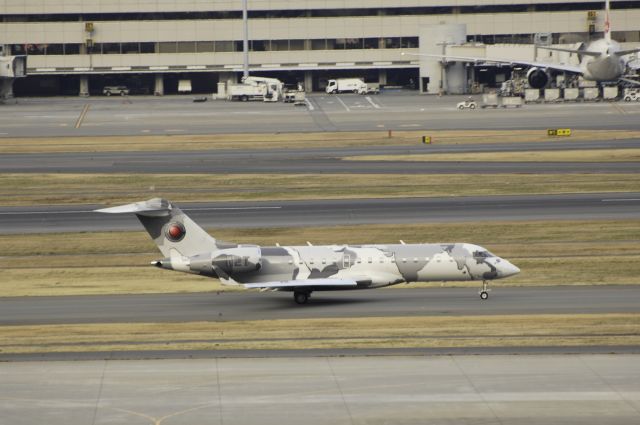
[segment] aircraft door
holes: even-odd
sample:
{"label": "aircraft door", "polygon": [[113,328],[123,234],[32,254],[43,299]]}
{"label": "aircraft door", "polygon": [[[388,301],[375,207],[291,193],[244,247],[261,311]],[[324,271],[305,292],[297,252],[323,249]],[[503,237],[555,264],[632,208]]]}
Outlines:
{"label": "aircraft door", "polygon": [[350,254],[344,254],[343,259],[343,268],[346,269],[350,268],[351,264],[351,258]]}

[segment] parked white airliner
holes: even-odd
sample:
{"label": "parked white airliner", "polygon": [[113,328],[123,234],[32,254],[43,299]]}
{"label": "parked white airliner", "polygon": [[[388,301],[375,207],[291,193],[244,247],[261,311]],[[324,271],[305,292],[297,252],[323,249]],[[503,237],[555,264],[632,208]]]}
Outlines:
{"label": "parked white airliner", "polygon": [[541,46],[537,47],[544,49],[577,54],[580,59],[580,65],[574,65],[554,63],[464,56],[428,54],[418,54],[402,53],[407,55],[424,56],[437,59],[457,61],[492,63],[503,63],[513,65],[522,65],[531,67],[527,73],[527,80],[532,88],[545,88],[550,78],[547,70],[554,70],[579,74],[586,80],[601,82],[611,82],[621,80],[633,84],[638,84],[638,82],[624,78],[628,60],[624,56],[640,51],[640,48],[622,50],[619,43],[611,38],[610,1],[606,0],[605,5],[604,37],[586,44],[582,42],[576,49]]}

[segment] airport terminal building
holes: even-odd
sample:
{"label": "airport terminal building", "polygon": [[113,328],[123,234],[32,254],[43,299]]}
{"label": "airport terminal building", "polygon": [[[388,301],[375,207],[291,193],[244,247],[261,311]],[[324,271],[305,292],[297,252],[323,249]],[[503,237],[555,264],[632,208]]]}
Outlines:
{"label": "airport terminal building", "polygon": [[[401,53],[418,53],[427,44],[441,45],[443,52],[447,45],[429,39],[429,28],[445,24],[465,28],[458,36],[475,46],[510,45],[534,42],[542,33],[554,43],[574,43],[602,36],[604,1],[581,0],[248,0],[249,65],[252,74],[277,77],[289,84],[302,83],[306,90],[322,90],[329,78],[359,77],[388,86],[402,86],[434,92],[427,76],[420,72],[420,58]],[[241,0],[0,0],[0,45],[5,55],[27,55],[28,78],[17,80],[14,88],[16,95],[74,95],[99,94],[105,85],[127,85],[134,93],[159,94],[177,93],[179,80],[191,80],[193,92],[215,93],[218,81],[237,81],[242,74],[244,25]],[[614,39],[631,44],[640,42],[640,1],[612,1],[611,19]],[[477,79],[492,79],[478,74]]]}

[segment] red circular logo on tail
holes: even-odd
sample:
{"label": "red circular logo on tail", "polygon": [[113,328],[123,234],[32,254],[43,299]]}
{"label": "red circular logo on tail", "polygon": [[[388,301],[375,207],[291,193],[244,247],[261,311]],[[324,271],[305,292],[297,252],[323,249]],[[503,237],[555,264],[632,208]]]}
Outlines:
{"label": "red circular logo on tail", "polygon": [[177,222],[173,222],[166,225],[164,233],[166,238],[173,242],[179,242],[184,238],[186,234],[186,230],[183,224]]}

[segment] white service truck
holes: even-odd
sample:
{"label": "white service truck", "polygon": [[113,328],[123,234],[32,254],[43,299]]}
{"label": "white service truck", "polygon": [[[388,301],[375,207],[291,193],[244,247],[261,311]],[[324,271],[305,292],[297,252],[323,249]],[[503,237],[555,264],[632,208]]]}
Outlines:
{"label": "white service truck", "polygon": [[363,95],[370,94],[377,94],[379,91],[379,86],[369,85],[361,79],[355,78],[347,78],[343,79],[333,79],[329,80],[325,90],[328,94],[346,93],[347,92],[355,93]]}
{"label": "white service truck", "polygon": [[266,102],[277,102],[283,99],[283,84],[280,80],[272,78],[250,76],[244,79],[242,83],[229,85],[227,88],[227,99],[245,101],[254,100],[258,100]]}

